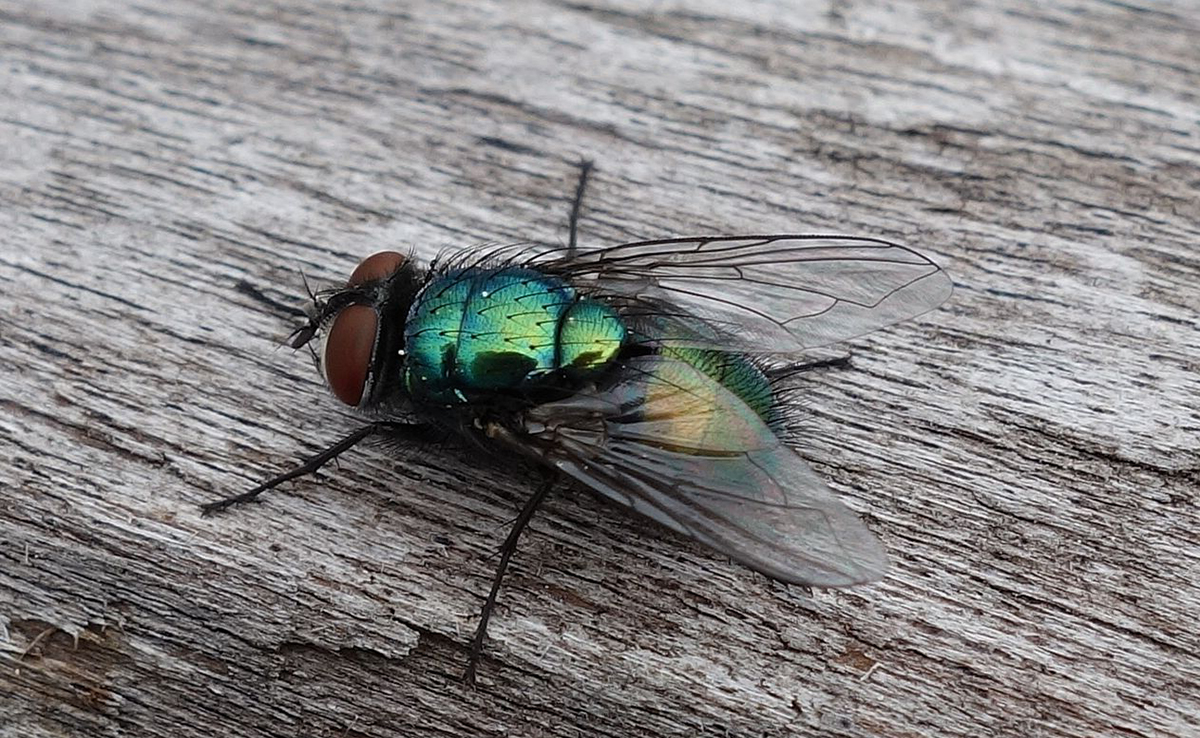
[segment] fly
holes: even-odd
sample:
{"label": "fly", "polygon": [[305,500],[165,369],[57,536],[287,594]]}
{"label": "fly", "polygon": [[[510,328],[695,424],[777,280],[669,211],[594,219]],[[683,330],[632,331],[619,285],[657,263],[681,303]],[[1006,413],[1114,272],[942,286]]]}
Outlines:
{"label": "fly", "polygon": [[207,514],[250,500],[288,480],[312,473],[368,437],[385,437],[404,446],[448,436],[516,455],[545,470],[544,481],[525,503],[501,548],[498,566],[469,649],[465,679],[472,683],[503,577],[523,528],[557,481],[567,478],[780,582],[838,588],[880,579],[888,564],[882,544],[786,443],[788,423],[796,415],[765,356],[788,357],[814,347],[848,339],[931,310],[950,296],[951,280],[936,264],[909,248],[874,238],[827,235],[718,236],[644,241],[591,251],[576,249],[577,224],[592,163],[584,162],[571,208],[568,246],[547,251],[513,246],[437,260],[425,268],[400,252],[384,251],[363,259],[343,286],[313,294],[306,322],[290,338],[292,348],[309,347],[332,393],[344,404],[364,412],[370,422],[299,465],[241,494],[202,506]]}

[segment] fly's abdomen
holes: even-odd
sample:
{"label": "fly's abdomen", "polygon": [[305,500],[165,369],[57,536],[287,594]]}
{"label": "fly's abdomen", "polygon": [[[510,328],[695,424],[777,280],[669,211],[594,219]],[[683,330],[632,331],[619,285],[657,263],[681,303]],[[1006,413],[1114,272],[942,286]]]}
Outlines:
{"label": "fly's abdomen", "polygon": [[558,279],[527,268],[507,267],[503,268],[470,268],[451,271],[432,280],[418,295],[406,321],[406,386],[414,400],[450,404],[467,403],[474,394],[522,389],[559,370],[572,376],[603,369],[615,357],[625,338],[624,323],[607,305],[577,296],[576,291]]}
{"label": "fly's abdomen", "polygon": [[740,399],[766,423],[771,424],[774,418],[775,395],[770,380],[754,362],[740,354],[707,349],[675,346],[667,344],[661,350],[663,354],[685,362],[720,384]]}

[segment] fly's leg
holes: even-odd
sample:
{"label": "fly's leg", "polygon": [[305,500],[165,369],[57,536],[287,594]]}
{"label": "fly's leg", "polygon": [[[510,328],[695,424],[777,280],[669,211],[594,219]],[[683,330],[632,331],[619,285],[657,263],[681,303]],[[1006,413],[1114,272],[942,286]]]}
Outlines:
{"label": "fly's leg", "polygon": [[802,446],[807,438],[811,436],[813,429],[807,425],[805,414],[793,412],[792,408],[803,404],[805,393],[803,382],[796,381],[797,376],[811,372],[848,369],[852,366],[849,355],[839,357],[768,368],[764,372],[771,387],[777,411],[768,424],[773,433],[787,445],[795,447]]}
{"label": "fly's leg", "polygon": [[842,356],[834,358],[794,364],[769,369],[764,372],[772,382],[789,378],[806,372],[827,369],[847,369],[851,367],[851,356]]}
{"label": "fly's leg", "polygon": [[299,307],[281,302],[267,295],[247,280],[240,280],[235,286],[238,291],[266,306],[276,313],[293,318],[307,318],[308,314],[305,310]]}
{"label": "fly's leg", "polygon": [[246,280],[239,281],[236,285],[236,289],[243,294],[270,308],[274,312],[292,318],[304,319],[305,323],[293,331],[289,336],[286,344],[292,348],[299,349],[309,343],[318,330],[319,305],[315,294],[309,285],[302,271],[301,275],[312,306],[312,311],[278,301],[267,295],[261,290]]}
{"label": "fly's leg", "polygon": [[233,505],[249,502],[254,500],[262,493],[276,487],[284,482],[316,472],[325,465],[367,438],[376,435],[388,435],[416,442],[428,437],[429,427],[421,424],[410,424],[390,422],[377,422],[362,427],[320,452],[306,459],[300,464],[243,493],[202,505],[202,514],[206,515],[223,510]]}
{"label": "fly's leg", "polygon": [[515,550],[519,537],[554,484],[555,478],[549,474],[534,494],[528,499],[514,523],[500,549],[500,560],[492,582],[491,589],[481,610],[480,617],[470,648],[467,667],[463,675],[463,681],[469,685],[474,686],[476,669],[482,655],[488,624],[496,603],[499,590],[511,557]]}
{"label": "fly's leg", "polygon": [[573,258],[576,253],[578,222],[588,178],[595,162],[586,159],[580,162],[580,176],[572,203],[569,218],[569,240],[567,254],[567,258]]}

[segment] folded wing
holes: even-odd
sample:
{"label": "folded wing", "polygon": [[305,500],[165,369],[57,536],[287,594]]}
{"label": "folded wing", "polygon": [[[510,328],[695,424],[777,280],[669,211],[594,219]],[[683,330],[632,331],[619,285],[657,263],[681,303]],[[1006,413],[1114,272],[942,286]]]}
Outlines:
{"label": "folded wing", "polygon": [[628,359],[618,380],[608,387],[535,408],[526,419],[529,440],[543,449],[544,457],[561,471],[607,497],[699,541],[749,567],[783,582],[838,587],[879,579],[888,565],[882,545],[794,451],[782,444],[762,419],[738,397],[687,363],[664,356],[652,355]]}
{"label": "folded wing", "polygon": [[692,238],[639,242],[547,260],[546,267],[569,278],[574,284],[594,286],[598,291],[628,299],[631,313],[637,313],[640,305],[646,318],[658,324],[650,333],[669,335],[673,341],[699,346],[763,352],[788,353],[848,339],[927,312],[945,301],[951,293],[951,280],[935,263],[909,248],[881,240],[843,236],[807,235],[775,235],[769,236]]}

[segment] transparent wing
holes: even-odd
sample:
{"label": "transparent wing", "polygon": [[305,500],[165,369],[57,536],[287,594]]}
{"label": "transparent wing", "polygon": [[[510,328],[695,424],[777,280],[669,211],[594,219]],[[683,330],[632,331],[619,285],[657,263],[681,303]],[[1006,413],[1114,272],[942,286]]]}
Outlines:
{"label": "transparent wing", "polygon": [[949,298],[952,288],[948,275],[929,259],[906,247],[876,239],[829,235],[775,235],[767,236],[709,237],[638,242],[564,257],[551,255],[544,266],[579,285],[591,284],[600,291],[628,299],[634,312],[642,305],[645,317],[654,321],[672,337],[694,345],[762,352],[787,353],[848,339],[931,310]]}
{"label": "transparent wing", "polygon": [[537,406],[527,417],[527,433],[546,459],[558,469],[605,496],[701,542],[755,570],[784,582],[836,587],[876,580],[886,571],[887,559],[879,540],[832,493],[810,467],[775,436],[759,416],[730,391],[690,365],[664,356],[641,356],[627,361],[621,379],[602,391],[586,392],[566,400]]}

